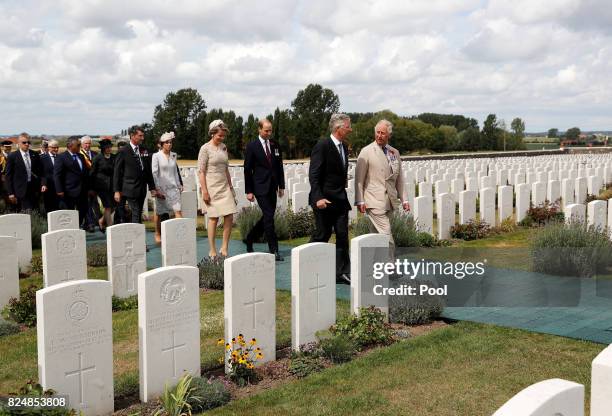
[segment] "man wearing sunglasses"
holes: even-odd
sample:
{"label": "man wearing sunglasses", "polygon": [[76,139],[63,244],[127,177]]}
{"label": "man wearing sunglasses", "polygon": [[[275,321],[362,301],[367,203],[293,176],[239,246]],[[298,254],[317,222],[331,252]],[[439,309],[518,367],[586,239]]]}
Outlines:
{"label": "man wearing sunglasses", "polygon": [[31,140],[30,136],[26,133],[21,133],[18,139],[18,147],[17,151],[12,152],[7,156],[6,177],[6,185],[9,202],[15,206],[15,211],[20,212],[26,212],[39,209],[39,198],[40,192],[46,192],[46,181],[42,173],[42,166],[38,152],[30,151]]}

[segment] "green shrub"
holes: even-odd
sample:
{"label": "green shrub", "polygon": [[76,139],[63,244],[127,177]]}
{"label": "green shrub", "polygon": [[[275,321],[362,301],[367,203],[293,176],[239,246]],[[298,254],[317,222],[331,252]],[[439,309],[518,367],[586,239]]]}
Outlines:
{"label": "green shrub", "polygon": [[560,224],[549,224],[539,231],[530,241],[530,248],[534,271],[558,275],[590,277],[599,272],[603,272],[611,262],[612,256],[612,243],[604,229],[587,228],[581,223],[572,223],[568,225]]}
{"label": "green shrub", "polygon": [[306,377],[312,373],[320,371],[324,369],[324,365],[323,360],[319,357],[308,355],[299,355],[291,360],[288,370],[291,374],[299,378]]}
{"label": "green shrub", "polygon": [[42,256],[40,255],[34,255],[32,256],[31,265],[31,273],[40,274],[44,273],[43,272]]}
{"label": "green shrub", "polygon": [[93,267],[102,267],[107,266],[107,247],[105,243],[100,243],[96,244],[92,244],[87,246],[87,262],[88,266]]}
{"label": "green shrub", "polygon": [[119,376],[115,378],[114,392],[115,398],[121,398],[138,396],[140,387],[139,380],[139,375],[138,371],[134,371],[130,372],[124,373]]}
{"label": "green shrub", "polygon": [[201,412],[225,405],[230,401],[231,396],[225,384],[219,379],[208,379],[197,377],[192,380],[191,386],[193,389],[191,396],[188,400],[193,412]]}
{"label": "green shrub", "polygon": [[394,341],[392,329],[386,321],[386,315],[373,305],[367,308],[360,308],[359,315],[349,315],[339,320],[336,324],[331,327],[331,331],[334,335],[346,337],[355,342],[358,347],[364,347],[374,345],[388,345]]}
{"label": "green shrub", "polygon": [[439,243],[437,239],[432,235],[426,232],[418,232],[417,235],[419,247],[434,247],[439,245]]}
{"label": "green shrub", "polygon": [[[259,220],[262,216],[261,211],[258,207],[252,206],[244,207],[238,214],[236,221],[236,225],[238,226],[242,239],[246,239],[248,234]],[[261,241],[255,241],[258,242],[263,242]]]}
{"label": "green shrub", "polygon": [[[437,241],[434,237],[427,233],[418,231],[413,216],[395,212],[391,215],[391,230],[396,247],[433,247],[438,245]],[[357,236],[373,232],[376,232],[371,225],[370,219],[364,215],[360,215],[352,224],[353,234]]]}
{"label": "green shrub", "polygon": [[531,204],[525,216],[531,219],[531,223],[536,225],[541,226],[545,225],[551,222],[560,222],[564,220],[564,215],[560,208],[559,200],[552,203],[547,200],[545,202],[536,207]]}
{"label": "green shrub", "polygon": [[[290,211],[286,211],[282,212],[277,212],[274,219],[275,228],[275,232],[278,240],[283,240],[290,239],[291,237],[290,221],[289,220]],[[265,241],[265,235],[264,238]]]}
{"label": "green shrub", "polygon": [[187,373],[181,377],[176,385],[171,388],[167,385],[166,385],[163,393],[159,399],[161,407],[155,411],[155,416],[182,416],[187,414],[191,415],[192,405],[189,403],[200,399],[192,394],[194,390],[191,384],[193,377]]}
{"label": "green shrub", "polygon": [[507,233],[516,231],[518,227],[517,226],[513,218],[511,217],[506,217],[508,218],[503,219],[501,223],[498,227],[499,231]]}
{"label": "green shrub", "polygon": [[329,338],[325,338],[320,341],[320,346],[322,353],[322,355],[330,360],[334,363],[343,363],[351,360],[357,350],[357,346],[351,338],[341,335],[336,335]]}
{"label": "green shrub", "polygon": [[366,215],[358,214],[357,218],[351,223],[353,233],[356,237],[362,235],[366,234],[371,233],[370,224],[372,223]]}
{"label": "green shrub", "polygon": [[476,221],[470,219],[467,223],[463,224],[456,224],[451,227],[450,234],[452,238],[460,239],[468,241],[473,240],[485,238],[491,233],[491,228],[487,222],[478,220]]}
{"label": "green shrub", "polygon": [[10,299],[8,304],[5,308],[3,312],[6,318],[20,324],[23,324],[29,327],[36,327],[36,291],[40,289],[40,287],[31,283],[21,295],[19,299],[13,298]]}
{"label": "green shrub", "polygon": [[112,295],[112,312],[120,311],[133,310],[138,308],[138,299],[137,295],[136,295],[125,298],[120,298]]}
{"label": "green shrub", "polygon": [[20,332],[20,326],[15,323],[10,321],[6,321],[2,319],[0,319],[0,337],[1,337],[14,334]]}
{"label": "green shrub", "polygon": [[41,248],[42,245],[41,240],[41,235],[47,232],[47,222],[45,217],[36,212],[32,212],[30,215],[31,219],[31,228],[32,248],[34,249]]}
{"label": "green shrub", "polygon": [[[443,309],[443,304],[442,299],[438,296],[419,295],[418,293],[413,296],[390,296],[389,303],[389,321],[393,323],[399,323],[407,325],[419,325],[428,323],[439,317]],[[419,283],[417,280],[412,280],[409,285],[418,287]]]}
{"label": "green shrub", "polygon": [[209,289],[222,290],[224,287],[224,258],[220,256],[217,256],[212,258],[208,257],[204,257],[198,264],[199,274],[199,282],[200,287]]}
{"label": "green shrub", "polygon": [[314,215],[313,211],[309,208],[305,208],[296,213],[290,210],[287,210],[286,213],[288,221],[288,225],[290,236],[293,239],[312,235],[315,226]]}
{"label": "green shrub", "polygon": [[[275,224],[275,231],[279,240],[292,239],[311,235],[314,229],[314,215],[311,209],[307,208],[295,213],[289,209],[283,212],[277,211],[274,218]],[[258,207],[246,207],[241,210],[236,220],[242,239],[246,239],[248,234],[263,215]],[[255,243],[260,243],[265,242],[265,236],[263,236]]]}

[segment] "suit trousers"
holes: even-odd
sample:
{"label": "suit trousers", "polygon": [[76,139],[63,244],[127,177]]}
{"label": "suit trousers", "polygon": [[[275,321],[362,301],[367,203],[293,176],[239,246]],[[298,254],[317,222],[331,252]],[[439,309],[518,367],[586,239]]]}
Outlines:
{"label": "suit trousers", "polygon": [[59,207],[58,198],[54,188],[48,188],[46,192],[43,193],[43,200],[46,214],[47,213],[52,212],[56,210],[58,210]]}
{"label": "suit trousers", "polygon": [[15,207],[15,212],[30,212],[33,210],[40,210],[39,202],[39,198],[40,194],[39,192],[40,188],[31,181],[27,183],[27,187],[26,194],[21,198],[17,198],[17,204]]}
{"label": "suit trousers", "polygon": [[365,210],[370,222],[369,228],[371,232],[375,233],[374,232],[387,235],[389,236],[390,240],[389,248],[390,260],[395,260],[395,245],[391,230],[391,218],[393,214],[393,210],[385,210],[374,208],[369,208]]}
{"label": "suit trousers", "polygon": [[333,231],[336,235],[336,277],[343,274],[350,275],[349,239],[348,228],[348,210],[342,208],[338,209],[331,205],[324,209],[313,208],[315,220],[315,230],[309,242],[328,242]]}
{"label": "suit trousers", "polygon": [[[131,218],[129,222],[134,223],[142,223],[142,216],[144,203],[146,196],[146,195],[136,198],[126,198],[129,208],[131,212]],[[125,218],[127,223],[128,218]]]}
{"label": "suit trousers", "polygon": [[262,216],[247,236],[247,241],[253,242],[256,241],[264,234],[268,243],[270,253],[274,253],[278,252],[278,242],[274,226],[274,216],[276,208],[277,198],[276,190],[264,195],[255,195],[258,204],[262,212]]}

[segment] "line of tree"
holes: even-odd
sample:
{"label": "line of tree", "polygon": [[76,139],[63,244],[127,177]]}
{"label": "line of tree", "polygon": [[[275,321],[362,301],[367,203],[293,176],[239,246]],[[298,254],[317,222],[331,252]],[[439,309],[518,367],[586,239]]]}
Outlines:
{"label": "line of tree", "polygon": [[[389,110],[373,113],[348,113],[352,121],[353,132],[350,138],[350,150],[354,156],[366,145],[372,141],[374,125],[384,117],[394,124],[391,144],[403,154],[415,151],[429,150],[434,152],[492,150],[519,150],[525,148],[523,141],[526,124],[518,117],[511,122],[511,131],[507,131],[504,121],[490,113],[480,131],[477,120],[462,115],[425,113],[410,117],[400,116]],[[245,120],[233,111],[220,108],[208,110],[204,99],[196,89],[187,88],[168,93],[162,103],[155,107],[152,122],[142,124],[145,134],[145,145],[154,150],[158,138],[165,132],[174,131],[177,138],[173,147],[180,157],[186,159],[195,159],[201,145],[207,141],[207,126],[213,119],[223,119],[230,130],[225,142],[231,158],[243,158],[245,146],[248,142],[257,138],[258,118],[251,114]],[[333,91],[318,84],[310,84],[299,91],[288,109],[277,108],[266,117],[273,122],[273,140],[279,143],[286,159],[307,158],[317,140],[328,135],[328,123],[331,115],[340,110],[340,99]]]}

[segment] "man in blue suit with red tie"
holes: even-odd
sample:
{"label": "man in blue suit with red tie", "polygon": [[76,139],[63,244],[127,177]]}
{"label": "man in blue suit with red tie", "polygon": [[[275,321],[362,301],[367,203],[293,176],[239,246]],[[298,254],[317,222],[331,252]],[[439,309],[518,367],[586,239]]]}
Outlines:
{"label": "man in blue suit with red tie", "polygon": [[278,242],[274,227],[274,215],[277,201],[277,197],[283,197],[285,187],[284,174],[281,150],[278,144],[270,140],[272,133],[272,123],[267,119],[259,120],[259,138],[247,144],[244,166],[245,190],[247,199],[252,202],[256,199],[263,215],[243,241],[246,245],[248,253],[253,251],[253,243],[265,233],[270,253],[275,254],[276,261],[283,261],[278,251]]}

